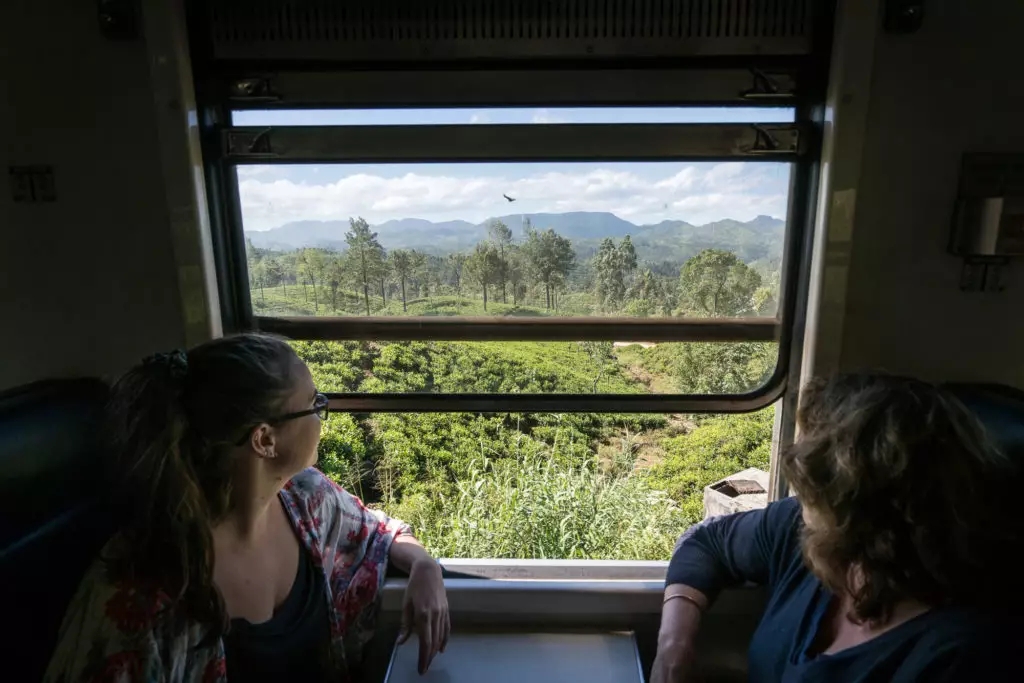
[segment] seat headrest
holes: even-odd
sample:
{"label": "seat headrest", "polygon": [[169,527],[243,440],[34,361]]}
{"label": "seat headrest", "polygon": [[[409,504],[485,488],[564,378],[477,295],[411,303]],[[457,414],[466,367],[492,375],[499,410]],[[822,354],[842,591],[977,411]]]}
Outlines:
{"label": "seat headrest", "polygon": [[47,380],[0,394],[0,510],[0,548],[29,530],[95,496],[103,474],[97,451],[99,422],[108,394],[108,386],[98,379]]}

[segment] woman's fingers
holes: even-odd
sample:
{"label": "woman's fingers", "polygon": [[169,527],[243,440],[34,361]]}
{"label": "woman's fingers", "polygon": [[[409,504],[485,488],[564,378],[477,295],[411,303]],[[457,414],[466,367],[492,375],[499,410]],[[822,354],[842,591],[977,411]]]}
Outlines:
{"label": "woman's fingers", "polygon": [[401,622],[398,641],[398,645],[401,645],[408,641],[413,631],[412,627],[413,621],[412,617],[413,607],[411,601],[406,601],[403,607]]}
{"label": "woman's fingers", "polygon": [[443,615],[443,636],[440,645],[440,652],[445,652],[451,632],[450,617],[450,613],[446,608]]}
{"label": "woman's fingers", "polygon": [[416,625],[419,642],[419,651],[418,672],[421,674],[425,673],[433,657],[433,649],[435,641],[432,637],[432,620],[427,612],[422,612],[417,615],[417,623]]}
{"label": "woman's fingers", "polygon": [[434,656],[443,650],[445,636],[444,623],[445,615],[443,611],[439,610],[435,616],[433,622],[433,632]]}

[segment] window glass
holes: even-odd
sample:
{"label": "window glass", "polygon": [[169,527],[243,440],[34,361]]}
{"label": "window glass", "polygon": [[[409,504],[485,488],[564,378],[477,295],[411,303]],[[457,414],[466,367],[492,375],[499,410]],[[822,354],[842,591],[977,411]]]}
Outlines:
{"label": "window glass", "polygon": [[[250,299],[256,317],[328,317],[475,316],[658,319],[730,318],[737,321],[777,316],[791,172],[788,162],[591,162],[306,164],[241,165],[237,172]],[[410,523],[430,551],[442,557],[665,560],[681,532],[703,517],[704,487],[740,471],[767,484],[774,408],[734,415],[577,413],[334,413],[323,429],[319,468],[362,499]],[[619,341],[293,341],[320,390],[331,393],[490,394],[738,394],[762,388],[779,363],[775,342],[641,342],[626,330]],[[793,122],[792,109],[514,109],[287,111],[234,112],[235,125],[316,125]]]}
{"label": "window glass", "polygon": [[237,168],[252,306],[256,315],[273,316],[523,316],[736,317],[776,315],[791,165],[782,163],[587,162],[509,163],[250,165]]}
{"label": "window glass", "polygon": [[276,125],[280,126],[347,125],[438,125],[483,124],[644,123],[792,123],[795,119],[795,111],[791,108],[735,107],[728,108],[662,107],[594,107],[588,108],[568,107],[522,108],[441,108],[419,109],[240,110],[232,112],[232,124],[241,126]]}

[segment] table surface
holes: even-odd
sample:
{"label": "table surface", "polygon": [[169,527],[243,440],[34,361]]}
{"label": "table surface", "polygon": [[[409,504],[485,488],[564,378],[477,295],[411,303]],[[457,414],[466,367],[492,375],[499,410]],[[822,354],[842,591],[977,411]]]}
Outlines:
{"label": "table surface", "polygon": [[452,633],[445,653],[437,655],[425,676],[419,676],[416,670],[418,646],[415,636],[404,645],[395,648],[385,683],[475,683],[479,681],[494,683],[643,683],[633,632],[596,632],[591,633]]}

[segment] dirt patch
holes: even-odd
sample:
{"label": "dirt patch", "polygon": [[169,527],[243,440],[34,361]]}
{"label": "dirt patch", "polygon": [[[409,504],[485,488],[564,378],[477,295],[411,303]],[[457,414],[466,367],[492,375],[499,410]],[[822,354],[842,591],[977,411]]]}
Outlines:
{"label": "dirt patch", "polygon": [[607,471],[613,469],[622,455],[624,449],[629,448],[634,459],[633,469],[643,469],[651,467],[661,462],[664,458],[666,453],[661,444],[662,439],[676,435],[669,429],[657,429],[640,433],[624,430],[618,430],[606,439],[594,444],[600,467]]}
{"label": "dirt patch", "polygon": [[654,386],[657,379],[654,375],[637,365],[625,365],[623,369],[628,378],[644,385],[650,392],[655,392]]}
{"label": "dirt patch", "polygon": [[668,424],[666,431],[668,436],[677,436],[689,433],[698,426],[693,420],[691,415],[685,414],[673,414],[667,416]]}

